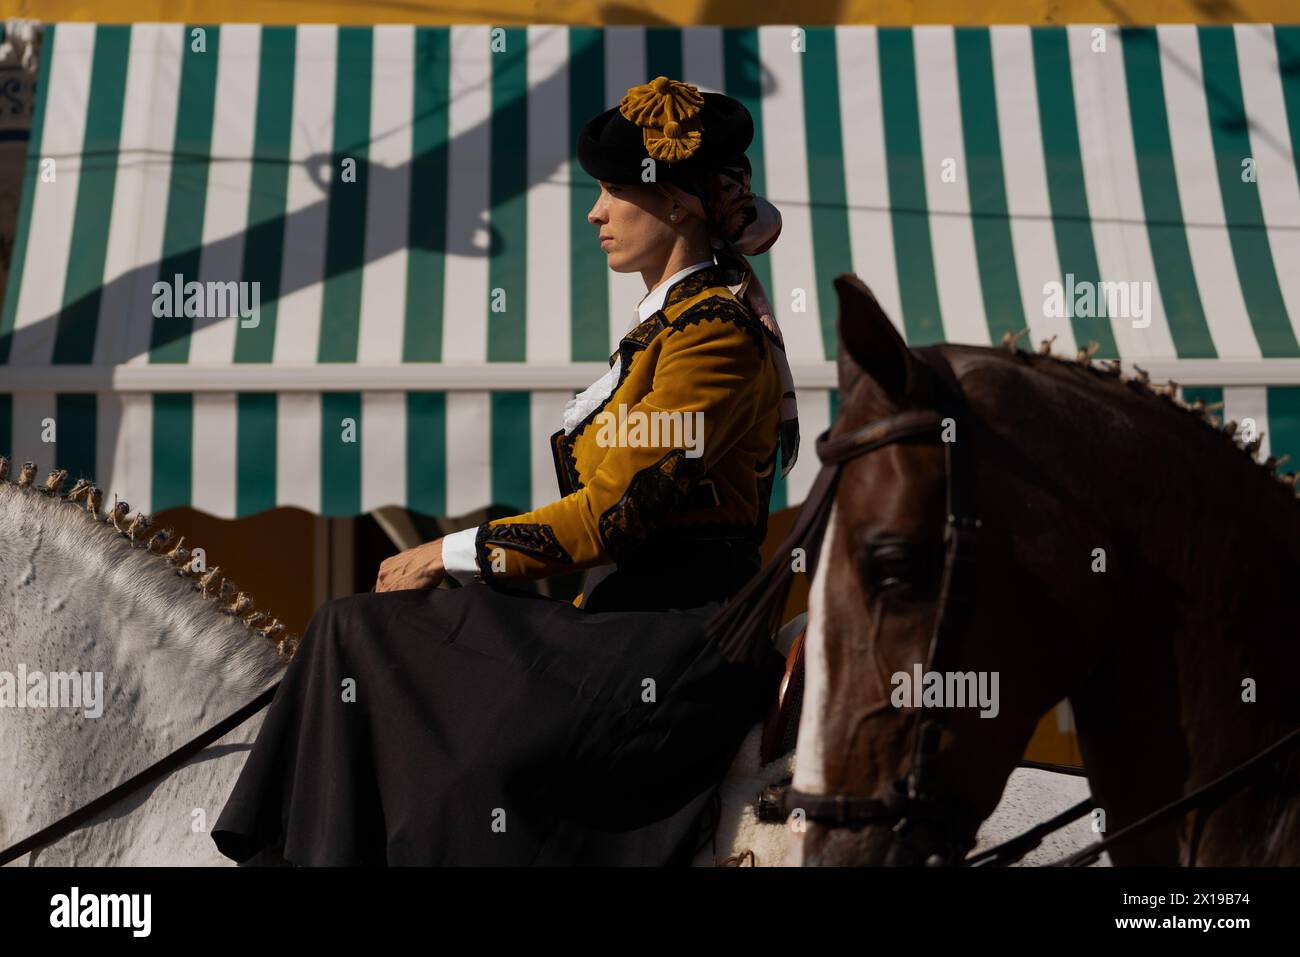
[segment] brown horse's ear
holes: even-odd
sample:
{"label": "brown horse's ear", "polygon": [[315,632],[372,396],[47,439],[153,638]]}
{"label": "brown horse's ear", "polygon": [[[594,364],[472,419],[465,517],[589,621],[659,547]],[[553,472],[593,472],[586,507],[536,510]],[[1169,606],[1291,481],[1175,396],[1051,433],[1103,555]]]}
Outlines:
{"label": "brown horse's ear", "polygon": [[888,396],[900,398],[908,394],[911,386],[911,356],[908,348],[868,287],[855,274],[843,273],[833,279],[839,301],[838,328],[840,347],[837,363],[841,388],[846,388],[863,373],[873,379]]}

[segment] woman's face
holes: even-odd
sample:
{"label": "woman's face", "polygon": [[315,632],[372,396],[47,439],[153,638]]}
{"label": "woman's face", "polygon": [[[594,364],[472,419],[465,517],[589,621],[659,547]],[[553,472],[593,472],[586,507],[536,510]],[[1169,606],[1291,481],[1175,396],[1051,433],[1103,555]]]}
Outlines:
{"label": "woman's face", "polygon": [[670,254],[677,237],[676,225],[667,220],[674,202],[649,184],[614,184],[599,180],[601,191],[587,218],[590,223],[598,227],[598,240],[607,257],[608,267],[617,272],[651,271],[661,266]]}

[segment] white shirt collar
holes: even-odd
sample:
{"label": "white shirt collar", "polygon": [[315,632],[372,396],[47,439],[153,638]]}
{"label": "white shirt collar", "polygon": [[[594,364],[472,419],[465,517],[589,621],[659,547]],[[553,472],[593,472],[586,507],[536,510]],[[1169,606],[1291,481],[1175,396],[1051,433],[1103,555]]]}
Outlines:
{"label": "white shirt collar", "polygon": [[711,258],[686,267],[675,273],[650,290],[638,305],[636,310],[638,323],[644,321],[661,309],[669,291],[676,282],[698,270],[715,264],[715,260]]}

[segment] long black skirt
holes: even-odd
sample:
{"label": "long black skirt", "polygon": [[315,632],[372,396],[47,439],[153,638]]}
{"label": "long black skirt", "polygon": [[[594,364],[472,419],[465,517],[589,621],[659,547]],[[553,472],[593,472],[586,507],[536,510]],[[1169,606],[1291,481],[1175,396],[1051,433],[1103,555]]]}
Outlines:
{"label": "long black skirt", "polygon": [[775,652],[759,666],[728,663],[702,634],[705,620],[721,603],[658,611],[594,611],[530,593],[481,585],[462,588],[365,593],[330,601],[314,614],[212,835],[221,853],[237,861],[255,863],[432,865],[685,864],[706,841],[718,787],[745,736],[769,705],[784,664]]}

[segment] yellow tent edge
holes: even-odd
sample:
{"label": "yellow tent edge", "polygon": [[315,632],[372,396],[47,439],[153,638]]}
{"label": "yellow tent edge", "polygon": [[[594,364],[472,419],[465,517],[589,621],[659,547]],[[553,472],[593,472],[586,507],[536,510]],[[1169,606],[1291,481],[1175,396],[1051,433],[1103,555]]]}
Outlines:
{"label": "yellow tent edge", "polygon": [[502,0],[488,5],[479,0],[341,2],[328,0],[267,0],[253,5],[221,0],[31,0],[5,3],[4,15],[30,17],[46,22],[78,22],[122,23],[145,22],[303,24],[409,24],[438,25],[470,23],[499,25],[558,24],[580,26],[642,25],[672,27],[694,25],[750,26],[764,24],[992,25],[997,24],[1204,24],[1241,22],[1296,23],[1299,11],[1294,0],[1240,0],[1233,4],[1206,4],[1201,0],[1137,0],[1122,11],[1106,0],[993,0],[981,6],[947,0],[772,0],[756,4],[753,0],[629,0],[616,4],[579,0]]}

